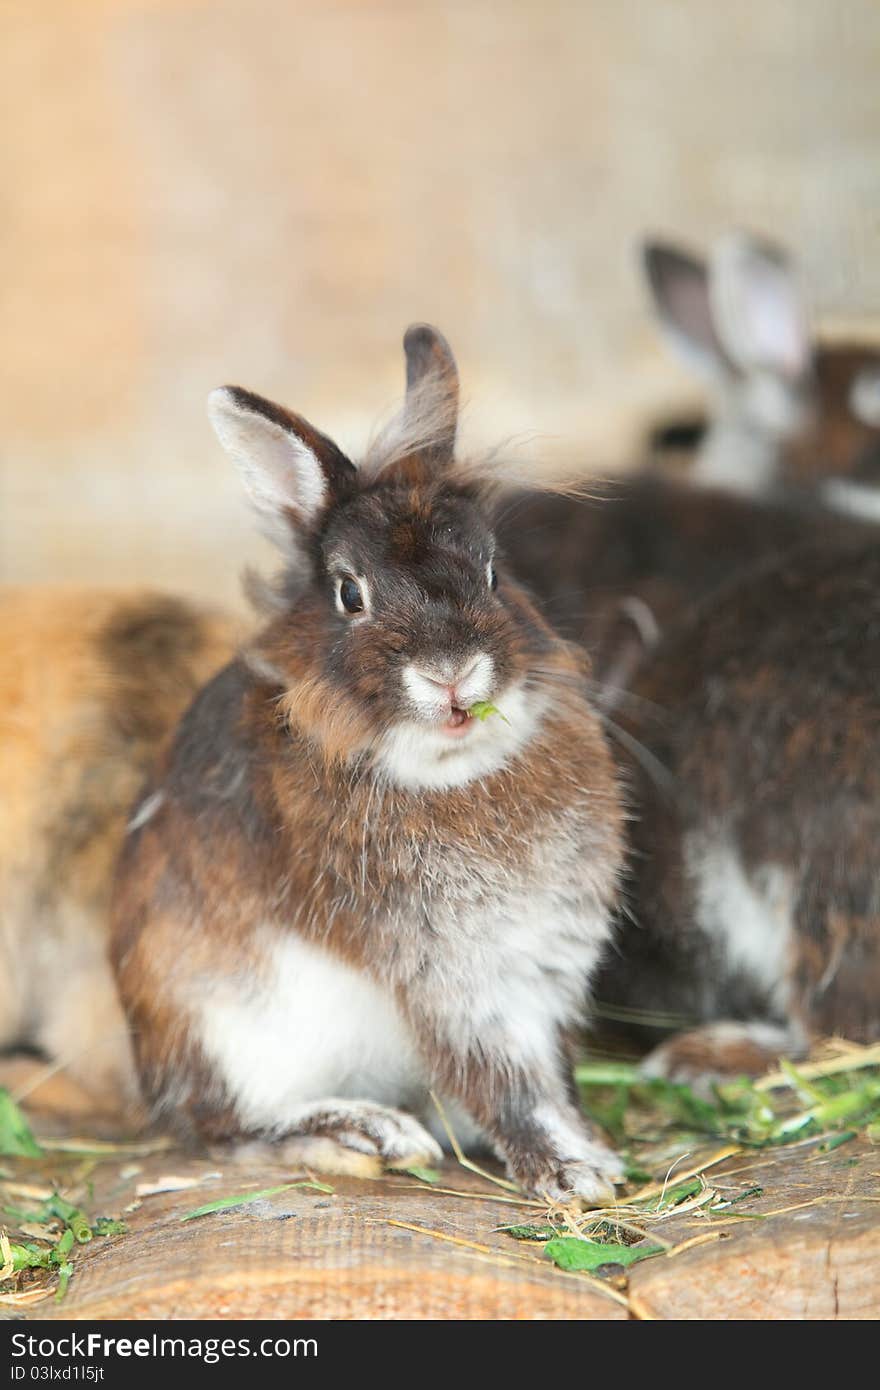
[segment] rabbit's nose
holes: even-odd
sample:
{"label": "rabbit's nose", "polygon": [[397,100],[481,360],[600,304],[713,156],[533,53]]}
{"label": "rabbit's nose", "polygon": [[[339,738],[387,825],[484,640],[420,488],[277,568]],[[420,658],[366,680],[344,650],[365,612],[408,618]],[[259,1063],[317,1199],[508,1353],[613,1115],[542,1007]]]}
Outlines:
{"label": "rabbit's nose", "polygon": [[432,685],[452,694],[468,680],[481,660],[481,655],[478,655],[461,664],[449,662],[414,666],[416,673]]}
{"label": "rabbit's nose", "polygon": [[416,685],[421,684],[425,694],[433,693],[435,700],[439,695],[452,707],[466,708],[476,700],[487,698],[490,693],[493,669],[491,658],[484,653],[478,653],[462,661],[436,661],[411,666],[410,671]]}

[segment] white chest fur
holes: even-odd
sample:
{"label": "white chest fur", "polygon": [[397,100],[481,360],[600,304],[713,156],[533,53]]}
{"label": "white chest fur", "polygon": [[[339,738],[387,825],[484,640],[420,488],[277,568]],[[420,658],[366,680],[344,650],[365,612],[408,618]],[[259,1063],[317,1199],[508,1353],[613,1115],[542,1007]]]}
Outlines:
{"label": "white chest fur", "polygon": [[392,914],[372,925],[379,952],[372,978],[292,930],[262,926],[261,966],[251,977],[217,981],[207,998],[187,1001],[195,1032],[245,1125],[283,1133],[304,1102],[329,1097],[366,1099],[425,1113],[431,1071],[395,998],[395,987],[406,990],[412,1008],[440,1018],[444,1035],[457,1050],[502,1048],[512,1061],[551,1061],[559,1030],[583,1014],[589,977],[608,934],[607,914],[565,835],[533,850],[521,876],[484,860],[477,865],[459,860],[455,874],[441,851],[423,853],[419,889]]}
{"label": "white chest fur", "polygon": [[250,981],[224,980],[193,1011],[193,1022],[204,1052],[213,1061],[244,1125],[283,1132],[303,1102],[329,1097],[368,1098],[381,1103],[411,1106],[424,1094],[424,1073],[410,1033],[391,995],[354,968],[290,931],[262,928],[263,946],[260,969]]}
{"label": "white chest fur", "polygon": [[566,1026],[584,1014],[587,985],[609,931],[604,917],[582,898],[567,891],[568,884],[557,888],[533,887],[527,892],[514,890],[481,909],[463,910],[453,902],[437,920],[438,939],[430,958],[408,984],[415,1007],[434,1012],[440,998],[445,1036],[461,1053],[478,1046],[483,1052],[504,1048],[519,1060],[549,1062],[557,1028]]}

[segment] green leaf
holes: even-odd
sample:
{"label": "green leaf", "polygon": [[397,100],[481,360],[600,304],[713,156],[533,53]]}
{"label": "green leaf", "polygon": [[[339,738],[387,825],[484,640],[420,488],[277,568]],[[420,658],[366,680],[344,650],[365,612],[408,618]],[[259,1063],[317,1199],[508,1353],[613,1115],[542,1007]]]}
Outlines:
{"label": "green leaf", "polygon": [[442,1180],[442,1175],[438,1170],[428,1167],[414,1166],[400,1171],[416,1178],[421,1181],[430,1185],[434,1185],[439,1184]]}
{"label": "green leaf", "polygon": [[1,1209],[6,1219],[19,1225],[26,1224],[32,1224],[45,1225],[51,1218],[51,1214],[45,1211],[45,1203],[39,1211],[32,1211],[8,1205],[2,1205]]}
{"label": "green leaf", "polygon": [[646,1085],[645,1080],[638,1067],[630,1063],[601,1061],[596,1063],[588,1062],[578,1064],[574,1069],[575,1081],[582,1086]]}
{"label": "green leaf", "polygon": [[94,1224],[94,1235],[101,1237],[106,1237],[116,1235],[126,1234],[128,1230],[127,1224],[123,1221],[104,1217],[99,1217]]}
{"label": "green leaf", "polygon": [[662,1101],[668,1104],[673,1113],[682,1123],[713,1134],[724,1133],[723,1117],[719,1108],[695,1094],[689,1086],[678,1083],[672,1083],[659,1079],[652,1079],[649,1084],[651,1091],[655,1092]]}
{"label": "green leaf", "polygon": [[74,1233],[71,1227],[67,1226],[62,1235],[51,1252],[50,1258],[52,1263],[59,1265],[65,1263],[74,1243]]}
{"label": "green leaf", "polygon": [[10,1243],[10,1249],[14,1272],[29,1268],[49,1268],[52,1262],[54,1248],[42,1248],[33,1243],[22,1245]]}
{"label": "green leaf", "polygon": [[498,1228],[498,1230],[518,1240],[522,1240],[543,1242],[551,1240],[557,1236],[557,1231],[555,1227],[545,1224],[517,1224]]}
{"label": "green leaf", "polygon": [[328,1185],[311,1180],[301,1180],[270,1188],[242,1193],[227,1197],[205,1204],[181,1217],[179,1221],[184,1222],[267,1198],[295,1188],[308,1189],[332,1195],[334,1189]]}
{"label": "green leaf", "polygon": [[469,707],[467,713],[481,722],[485,722],[491,715],[496,715],[502,719],[506,724],[511,723],[495,705],[484,701],[477,701]]}
{"label": "green leaf", "polygon": [[739,1193],[723,1199],[714,1204],[711,1209],[714,1212],[723,1210],[729,1207],[753,1197],[759,1197],[763,1195],[763,1188],[759,1186],[753,1186]]}
{"label": "green leaf", "polygon": [[830,1128],[847,1121],[853,1121],[860,1117],[868,1123],[876,1117],[873,1112],[880,1098],[880,1080],[873,1080],[831,1097],[803,1112],[783,1121],[772,1130],[771,1138],[776,1141],[783,1141],[805,1129]]}
{"label": "green leaf", "polygon": [[653,1178],[653,1174],[647,1170],[636,1166],[626,1165],[624,1169],[624,1175],[628,1183],[636,1184],[639,1186],[643,1186],[651,1182]]}
{"label": "green leaf", "polygon": [[46,1212],[62,1221],[71,1228],[78,1243],[88,1243],[93,1239],[93,1233],[87,1215],[56,1192],[44,1204]]}
{"label": "green leaf", "polygon": [[63,1300],[67,1292],[70,1279],[74,1271],[74,1267],[72,1263],[66,1263],[60,1266],[59,1273],[59,1281],[55,1296],[55,1301],[59,1302]]}
{"label": "green leaf", "polygon": [[657,1203],[657,1210],[671,1206],[676,1206],[703,1191],[704,1185],[700,1177],[696,1176],[667,1189]]}
{"label": "green leaf", "polygon": [[793,1088],[806,1103],[810,1101],[824,1103],[827,1097],[820,1087],[811,1083],[808,1079],[802,1076],[789,1059],[782,1056],[779,1060],[779,1067],[792,1083]]}
{"label": "green leaf", "polygon": [[560,1237],[547,1243],[544,1254],[559,1267],[566,1270],[594,1271],[602,1266],[612,1264],[628,1266],[647,1258],[663,1253],[663,1247],[653,1244],[641,1244],[629,1246],[613,1243],[603,1243],[572,1237]]}
{"label": "green leaf", "polygon": [[848,1130],[841,1133],[834,1135],[818,1146],[820,1152],[830,1152],[843,1145],[851,1141],[857,1137],[857,1131],[853,1130]]}
{"label": "green leaf", "polygon": [[0,1154],[35,1158],[42,1157],[43,1153],[21,1111],[7,1090],[0,1088]]}

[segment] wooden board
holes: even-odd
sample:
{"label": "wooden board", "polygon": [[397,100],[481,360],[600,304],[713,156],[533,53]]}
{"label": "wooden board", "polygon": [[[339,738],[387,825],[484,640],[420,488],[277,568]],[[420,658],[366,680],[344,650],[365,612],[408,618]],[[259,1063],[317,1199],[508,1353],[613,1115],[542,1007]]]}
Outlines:
{"label": "wooden board", "polygon": [[441,1196],[410,1176],[397,1175],[374,1181],[332,1178],[333,1195],[295,1188],[251,1205],[183,1223],[180,1216],[204,1203],[254,1185],[258,1191],[298,1176],[268,1162],[252,1167],[207,1162],[171,1152],[152,1156],[127,1182],[124,1195],[109,1173],[96,1175],[92,1210],[120,1209],[138,1184],[157,1182],[168,1176],[205,1178],[198,1187],[143,1198],[139,1208],[126,1216],[130,1234],[81,1247],[70,1291],[62,1306],[46,1302],[33,1309],[33,1316],[69,1319],[114,1318],[333,1318],[424,1319],[626,1318],[626,1305],[577,1276],[557,1272],[539,1253],[496,1231],[497,1225],[523,1216],[520,1210],[492,1201],[490,1185],[450,1167],[448,1176],[463,1192],[491,1194],[474,1198]]}
{"label": "wooden board", "polygon": [[[826,1155],[812,1145],[786,1150],[771,1150],[737,1157],[722,1166],[714,1176],[719,1183],[729,1181],[732,1188],[755,1185],[763,1187],[763,1195],[743,1207],[749,1213],[718,1226],[719,1238],[670,1259],[649,1260],[633,1270],[629,1291],[630,1307],[636,1316],[665,1319],[872,1319],[880,1316],[880,1146],[854,1140]],[[671,1222],[663,1234],[679,1239],[701,1232],[700,1218]]]}
{"label": "wooden board", "polygon": [[[651,1229],[675,1247],[694,1241],[687,1249],[645,1261],[607,1281],[553,1268],[538,1244],[513,1240],[500,1226],[541,1219],[541,1212],[448,1160],[442,1182],[459,1195],[437,1190],[404,1173],[373,1180],[331,1177],[332,1193],[297,1187],[241,1207],[183,1223],[181,1216],[208,1202],[239,1192],[274,1187],[302,1176],[283,1166],[269,1148],[236,1157],[224,1150],[195,1155],[171,1147],[148,1153],[111,1152],[97,1160],[58,1152],[41,1161],[3,1160],[21,1178],[74,1191],[90,1183],[87,1207],[92,1214],[126,1215],[128,1235],[95,1240],[75,1251],[75,1273],[63,1304],[49,1299],[26,1310],[31,1317],[63,1319],[175,1318],[572,1319],[795,1319],[874,1318],[880,1311],[880,1147],[860,1138],[827,1153],[815,1145],[738,1154],[711,1169],[711,1185],[728,1200],[759,1187],[762,1193],[711,1217],[699,1209],[676,1214]],[[148,1194],[145,1189],[174,1183],[175,1190]],[[94,1136],[80,1116],[74,1132]],[[65,1131],[57,1122],[43,1125],[41,1133]]]}

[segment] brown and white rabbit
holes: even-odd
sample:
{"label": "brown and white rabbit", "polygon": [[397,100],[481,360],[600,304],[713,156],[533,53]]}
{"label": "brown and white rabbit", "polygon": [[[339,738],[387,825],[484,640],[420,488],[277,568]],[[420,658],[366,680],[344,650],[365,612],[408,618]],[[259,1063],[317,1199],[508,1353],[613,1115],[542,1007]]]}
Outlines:
{"label": "brown and white rabbit", "polygon": [[789,261],[782,251],[759,239],[739,233],[719,241],[708,265],[667,243],[647,242],[642,253],[661,320],[680,349],[717,387],[713,418],[690,475],[679,480],[649,466],[607,487],[604,499],[577,499],[525,493],[499,518],[498,535],[518,576],[530,585],[563,635],[588,645],[597,679],[606,686],[605,702],[614,703],[614,687],[626,685],[644,650],[690,606],[765,557],[782,554],[809,537],[845,535],[848,521],[828,512],[880,520],[880,347],[831,346],[814,350],[808,335],[806,315]]}
{"label": "brown and white rabbit", "polygon": [[0,807],[0,972],[5,984],[0,1023],[0,1049],[38,1048],[85,1091],[85,1105],[110,1111],[134,1100],[136,1083],[126,1028],[108,958],[110,888],[130,809],[162,740],[171,731],[197,689],[227,660],[234,647],[232,623],[183,600],[148,592],[49,587],[9,587],[0,590],[0,760],[4,772]]}
{"label": "brown and white rabbit", "polygon": [[[736,642],[736,592],[722,599],[720,589],[759,566],[814,545],[812,565],[872,536],[872,528],[829,512],[826,505],[876,519],[872,490],[880,481],[880,353],[876,349],[820,348],[806,373],[791,368],[801,357],[805,320],[782,255],[739,238],[718,249],[712,272],[671,248],[649,247],[647,261],[659,299],[706,368],[729,378],[709,441],[711,452],[695,472],[729,486],[698,488],[645,472],[625,481],[602,503],[548,497],[523,498],[499,529],[517,573],[528,581],[564,633],[589,645],[606,704],[619,702],[614,686],[628,686],[621,739],[633,759],[637,797],[633,867],[635,927],[625,923],[623,941],[598,989],[601,997],[638,1009],[714,1020],[708,1030],[678,1039],[655,1057],[654,1067],[674,1075],[722,1068],[722,1050],[729,1070],[759,1069],[769,1056],[828,1023],[801,1001],[799,1019],[776,1017],[754,984],[724,965],[709,929],[723,918],[735,952],[750,945],[750,927],[779,911],[773,871],[751,885],[720,851],[708,856],[696,880],[682,864],[684,831],[677,818],[678,795],[700,828],[712,818],[709,797],[701,794],[701,778],[720,795],[714,738],[734,737],[713,711],[717,686],[708,664],[721,659],[710,615],[678,640],[661,641],[639,679],[632,676],[658,637],[674,631],[696,605],[731,622],[725,634]],[[753,623],[775,633],[780,654],[801,641],[795,604],[774,608],[776,592],[769,581],[758,587]],[[764,739],[754,751],[732,742],[730,784],[767,745]],[[769,951],[768,971],[777,982],[779,962]],[[736,458],[747,466],[733,489]],[[730,468],[715,467],[729,449]]]}
{"label": "brown and white rabbit", "polygon": [[638,715],[624,721],[644,750],[632,765],[634,805],[629,913],[615,957],[597,988],[601,997],[638,1013],[679,1015],[692,1027],[661,1045],[647,1063],[648,1072],[678,1080],[763,1070],[777,1055],[802,1051],[812,1034],[836,1033],[862,1042],[880,1039],[880,562],[877,542],[805,549],[729,588],[654,650],[634,685]]}
{"label": "brown and white rabbit", "polygon": [[[469,1132],[482,1131],[524,1188],[554,1198],[595,1197],[620,1176],[619,1160],[591,1132],[571,1097],[564,1038],[582,1014],[586,989],[609,935],[622,857],[622,814],[615,773],[596,715],[581,692],[577,659],[544,622],[500,562],[481,496],[480,471],[454,462],[458,383],[450,350],[436,330],[417,325],[405,337],[409,389],[401,423],[356,466],[301,417],[235,386],[213,392],[209,415],[267,530],[289,554],[278,611],[249,649],[209,684],[187,713],[127,837],[115,893],[113,954],[146,1096],[157,1118],[208,1139],[272,1136],[320,1164],[325,1143],[398,1166],[437,1156],[432,1087]],[[496,702],[502,714],[469,715],[477,702]]]}
{"label": "brown and white rabbit", "polygon": [[[815,343],[811,336],[807,308],[791,259],[781,246],[739,231],[718,239],[706,261],[675,245],[657,240],[645,241],[642,254],[647,280],[660,325],[677,356],[698,375],[713,393],[709,419],[694,452],[689,476],[698,483],[758,496],[782,486],[815,490],[827,504],[875,520],[880,516],[880,345],[849,341]],[[679,439],[687,432],[680,426],[671,434]]]}

